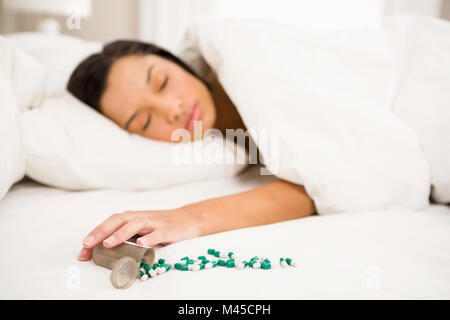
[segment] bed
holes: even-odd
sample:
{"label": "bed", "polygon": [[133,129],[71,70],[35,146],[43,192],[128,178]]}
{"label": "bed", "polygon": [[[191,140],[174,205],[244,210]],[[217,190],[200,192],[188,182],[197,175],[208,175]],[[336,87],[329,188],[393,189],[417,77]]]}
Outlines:
{"label": "bed", "polygon": [[[62,36],[57,38],[33,34],[14,34],[0,40],[0,89],[10,108],[0,108],[0,129],[7,129],[0,137],[4,152],[0,157],[0,299],[413,299],[450,299],[450,208],[448,204],[428,204],[429,199],[442,203],[450,203],[448,131],[450,95],[441,86],[450,81],[449,36],[450,24],[435,19],[405,17],[392,24],[394,38],[414,40],[411,47],[421,53],[412,60],[402,61],[390,45],[400,43],[374,30],[372,35],[391,55],[379,54],[377,42],[367,42],[367,33],[331,34],[328,42],[283,26],[241,21],[201,22],[186,39],[187,47],[184,55],[196,67],[195,57],[209,58],[208,64],[216,68],[226,91],[242,106],[249,106],[248,120],[265,120],[247,125],[253,128],[273,128],[262,122],[277,119],[294,134],[280,143],[280,161],[265,163],[270,172],[278,172],[278,177],[305,186],[320,215],[263,226],[229,231],[155,248],[157,257],[175,261],[187,255],[205,255],[208,248],[235,252],[243,257],[264,256],[273,261],[271,270],[217,268],[195,272],[170,271],[145,282],[137,281],[127,290],[116,290],[109,281],[110,270],[76,259],[85,235],[111,214],[128,210],[148,210],[169,209],[201,200],[245,191],[272,181],[274,176],[260,174],[260,168],[252,166],[240,173],[240,165],[186,168],[173,165],[173,147],[130,135],[87,107],[60,100],[69,95],[64,89],[68,76],[81,58],[100,49],[100,44]],[[255,77],[261,70],[245,66],[255,55],[262,61],[285,61],[284,69],[272,64],[273,77]],[[252,90],[240,90],[250,83],[264,92],[266,79],[283,80],[286,94],[281,95],[275,90],[266,90],[267,95],[254,95]],[[297,118],[289,112],[263,113],[259,107],[270,108],[274,105],[297,110]],[[279,257],[289,257],[297,261],[298,267],[280,268]],[[344,68],[349,79],[334,77]],[[346,47],[356,43],[346,36],[360,40],[361,47]],[[429,41],[433,41],[435,51],[427,51]],[[340,54],[344,47],[355,54]],[[288,64],[295,60],[298,73]],[[236,52],[236,46],[249,49]]]}
{"label": "bed", "polygon": [[175,260],[187,255],[205,254],[208,248],[231,250],[245,257],[265,256],[272,260],[290,256],[298,262],[298,267],[281,268],[278,264],[273,270],[231,269],[222,267],[198,272],[184,272],[173,270],[144,282],[137,280],[129,289],[116,290],[109,281],[110,270],[95,265],[92,261],[80,262],[76,260],[83,236],[112,213],[135,209],[166,209],[203,199],[244,191],[271,181],[273,176],[261,176],[257,168],[251,167],[237,176],[161,189],[137,192],[113,190],[73,192],[48,187],[29,180],[24,180],[14,186],[0,203],[0,251],[3,255],[1,261],[0,298],[7,299],[336,299],[450,299],[450,207],[442,205],[432,205],[427,209],[417,212],[394,209],[387,211],[344,213],[336,215],[316,216],[264,226],[236,230],[198,238],[156,248],[156,257]]}

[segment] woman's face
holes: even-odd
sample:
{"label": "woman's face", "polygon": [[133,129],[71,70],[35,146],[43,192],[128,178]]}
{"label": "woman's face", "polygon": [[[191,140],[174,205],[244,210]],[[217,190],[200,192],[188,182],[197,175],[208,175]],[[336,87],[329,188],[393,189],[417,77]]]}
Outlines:
{"label": "woman's face", "polygon": [[100,100],[100,111],[122,128],[132,133],[138,134],[150,139],[179,142],[171,139],[172,132],[176,129],[185,129],[190,132],[191,140],[202,137],[194,137],[193,120],[202,121],[202,136],[205,131],[213,127],[216,119],[216,109],[211,95],[204,83],[175,63],[171,61],[156,55],[130,55],[119,59],[112,65],[107,81],[106,89]]}

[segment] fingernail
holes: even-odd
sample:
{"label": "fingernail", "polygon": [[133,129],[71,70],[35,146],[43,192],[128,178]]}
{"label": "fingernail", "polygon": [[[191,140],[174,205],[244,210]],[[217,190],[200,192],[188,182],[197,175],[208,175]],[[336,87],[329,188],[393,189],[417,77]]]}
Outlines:
{"label": "fingernail", "polygon": [[82,242],[83,245],[85,246],[89,246],[93,243],[94,239],[93,236],[90,235],[86,237]]}
{"label": "fingernail", "polygon": [[116,240],[115,236],[111,236],[105,240],[104,241],[103,243],[109,246],[113,245],[114,244]]}
{"label": "fingernail", "polygon": [[78,257],[78,259],[83,259],[87,258],[88,252],[89,251],[85,248],[83,248],[79,254]]}
{"label": "fingernail", "polygon": [[146,246],[144,245],[147,245],[147,242],[145,238],[140,238],[138,239],[137,240],[138,244]]}

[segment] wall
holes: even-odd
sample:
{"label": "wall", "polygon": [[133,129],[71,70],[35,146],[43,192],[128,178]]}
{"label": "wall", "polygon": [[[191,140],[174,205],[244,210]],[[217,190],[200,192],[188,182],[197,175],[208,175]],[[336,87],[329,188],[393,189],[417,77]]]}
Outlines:
{"label": "wall", "polygon": [[450,0],[444,0],[443,3],[442,12],[441,16],[443,19],[450,20]]}
{"label": "wall", "polygon": [[[61,26],[61,33],[80,37],[88,40],[103,41],[108,41],[120,38],[137,38],[138,34],[138,0],[92,0],[92,15],[88,18],[81,20],[81,29],[69,30],[66,25],[66,18],[58,18]],[[40,17],[31,14],[17,13],[12,17],[8,17],[3,11],[0,15],[2,18],[2,23],[0,23],[0,33],[4,33],[16,31],[34,31]]]}
{"label": "wall", "polygon": [[[91,17],[82,20],[80,30],[69,30],[66,26],[65,18],[59,18],[62,28],[61,33],[77,36],[85,39],[99,41],[108,41],[120,38],[137,38],[143,35],[139,33],[139,17],[150,19],[152,13],[139,12],[139,0],[92,0],[93,9],[93,13]],[[19,13],[13,15],[2,12],[0,6],[0,34],[17,31],[33,31],[39,20],[39,18],[34,15]],[[443,5],[441,17],[450,21],[450,0],[443,0]],[[155,0],[145,0],[150,2]],[[158,40],[156,39],[146,39],[149,40]]]}

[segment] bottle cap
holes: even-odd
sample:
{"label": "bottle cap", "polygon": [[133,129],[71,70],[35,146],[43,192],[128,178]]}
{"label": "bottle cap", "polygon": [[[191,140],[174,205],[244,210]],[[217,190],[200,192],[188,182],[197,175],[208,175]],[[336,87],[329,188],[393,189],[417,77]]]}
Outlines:
{"label": "bottle cap", "polygon": [[125,289],[131,286],[135,281],[137,277],[138,271],[138,264],[133,258],[129,256],[125,256],[114,262],[110,278],[111,282],[115,288]]}

